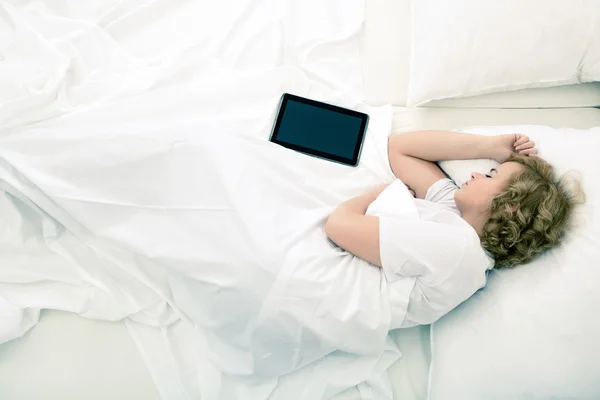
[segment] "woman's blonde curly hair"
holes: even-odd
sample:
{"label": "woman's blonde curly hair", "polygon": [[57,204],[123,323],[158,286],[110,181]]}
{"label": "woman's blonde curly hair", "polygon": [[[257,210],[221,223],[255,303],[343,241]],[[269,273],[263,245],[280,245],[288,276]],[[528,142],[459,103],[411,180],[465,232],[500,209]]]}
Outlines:
{"label": "woman's blonde curly hair", "polygon": [[564,177],[557,180],[551,165],[540,158],[514,154],[505,162],[516,162],[523,166],[524,170],[512,177],[507,186],[491,203],[490,218],[483,228],[480,245],[494,256],[496,267],[512,267],[530,262],[540,253],[560,242],[563,237],[566,225],[576,204],[583,201],[583,195],[579,183],[575,182],[575,190],[570,190]]}

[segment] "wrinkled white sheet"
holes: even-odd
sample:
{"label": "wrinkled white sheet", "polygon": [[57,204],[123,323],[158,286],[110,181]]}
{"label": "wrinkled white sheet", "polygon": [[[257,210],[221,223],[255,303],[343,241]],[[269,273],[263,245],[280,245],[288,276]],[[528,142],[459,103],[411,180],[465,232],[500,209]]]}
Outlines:
{"label": "wrinkled white sheet", "polygon": [[[394,313],[402,314],[405,300],[389,289],[379,270],[329,244],[321,228],[326,216],[341,202],[393,177],[387,163],[386,142],[391,127],[391,109],[363,106],[358,42],[364,13],[362,1],[192,1],[102,0],[84,3],[68,0],[58,3],[11,1],[0,5],[0,179],[2,183],[0,297],[0,341],[18,337],[35,324],[41,307],[73,311],[91,319],[126,320],[164,399],[254,399],[327,398],[358,383],[364,398],[391,398],[389,383],[381,374],[401,355],[387,335]],[[300,154],[267,142],[280,94],[286,91],[369,112],[371,120],[359,167],[351,168]]]}

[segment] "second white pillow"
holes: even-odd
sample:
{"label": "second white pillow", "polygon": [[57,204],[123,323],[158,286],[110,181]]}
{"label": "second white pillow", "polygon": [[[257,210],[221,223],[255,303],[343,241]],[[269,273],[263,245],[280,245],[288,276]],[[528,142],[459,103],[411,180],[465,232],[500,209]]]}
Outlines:
{"label": "second white pillow", "polygon": [[408,97],[408,106],[418,106],[431,100],[467,96],[532,87],[545,87],[600,80],[600,2],[596,0],[457,0],[449,2],[444,0],[413,0],[413,40]]}

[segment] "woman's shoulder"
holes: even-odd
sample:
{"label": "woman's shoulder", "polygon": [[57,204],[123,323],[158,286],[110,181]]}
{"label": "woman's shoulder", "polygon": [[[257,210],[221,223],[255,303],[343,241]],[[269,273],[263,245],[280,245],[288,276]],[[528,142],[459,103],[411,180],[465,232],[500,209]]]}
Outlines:
{"label": "woman's shoulder", "polygon": [[438,210],[446,210],[451,212],[460,216],[460,211],[459,211],[454,198],[455,193],[459,189],[453,181],[447,178],[443,178],[434,183],[428,190],[424,199],[417,200],[419,208],[423,211],[420,213],[427,215],[428,213],[435,212]]}
{"label": "woman's shoulder", "polygon": [[444,215],[453,220],[453,234],[462,238],[463,247],[459,262],[461,268],[466,270],[471,269],[479,270],[484,269],[484,271],[493,268],[494,264],[494,258],[481,246],[481,240],[475,229],[461,217],[449,212]]}
{"label": "woman's shoulder", "polygon": [[479,288],[485,286],[486,278],[486,272],[494,267],[494,260],[484,249],[481,245],[480,239],[475,230],[465,221],[460,217],[448,211],[447,217],[453,220],[453,223],[441,223],[446,238],[446,242],[432,246],[431,251],[444,252],[446,259],[448,270],[435,282],[439,284],[444,281],[461,283],[466,286],[471,286]]}
{"label": "woman's shoulder", "polygon": [[464,259],[473,260],[477,263],[483,263],[487,265],[491,262],[493,266],[493,259],[490,254],[485,251],[481,245],[481,241],[479,236],[472,226],[459,215],[449,210],[440,210],[430,217],[430,221],[436,224],[440,230],[444,232],[443,236],[447,238],[444,247],[453,246],[461,251],[453,253],[460,254],[461,263]]}
{"label": "woman's shoulder", "polygon": [[442,178],[432,184],[427,191],[425,196],[425,200],[436,202],[446,200],[450,198],[453,199],[454,193],[459,189],[455,182],[448,178]]}

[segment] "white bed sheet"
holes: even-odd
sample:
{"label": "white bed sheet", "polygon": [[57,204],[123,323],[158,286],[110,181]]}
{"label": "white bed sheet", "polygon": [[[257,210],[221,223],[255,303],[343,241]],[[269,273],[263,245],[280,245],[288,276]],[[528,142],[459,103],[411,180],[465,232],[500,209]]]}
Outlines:
{"label": "white bed sheet", "polygon": [[[155,386],[122,322],[103,322],[84,319],[74,314],[52,311],[42,312],[40,324],[23,337],[0,346],[0,398],[21,399],[77,399],[81,398],[148,399],[159,398]],[[600,109],[518,110],[405,109],[399,107],[394,114],[393,127],[399,131],[427,128],[438,129],[450,129],[472,125],[537,124],[559,127],[564,126],[587,128],[600,125]],[[410,400],[422,400],[426,398],[429,358],[429,337],[428,326],[392,331],[390,335],[402,351],[403,357],[391,366],[388,371],[395,399]],[[360,392],[356,387],[336,396],[337,400],[360,399]]]}
{"label": "white bed sheet", "polygon": [[[155,0],[100,0],[84,3],[74,0],[52,3],[12,0],[0,4],[0,47],[3,58],[0,86],[0,182],[2,189],[0,296],[0,342],[22,335],[37,322],[39,309],[64,309],[92,319],[113,321],[126,320],[161,395],[168,398],[239,399],[288,398],[302,391],[304,399],[320,399],[361,383],[361,390],[383,400],[392,396],[384,372],[400,353],[387,334],[392,319],[401,317],[406,298],[387,287],[379,271],[328,243],[320,227],[333,207],[368,186],[392,179],[384,154],[391,123],[391,109],[364,106],[358,42],[364,17],[363,0],[316,1],[234,0],[219,2]],[[360,168],[352,168],[301,155],[267,141],[279,97],[286,91],[369,112],[371,119]]]}

